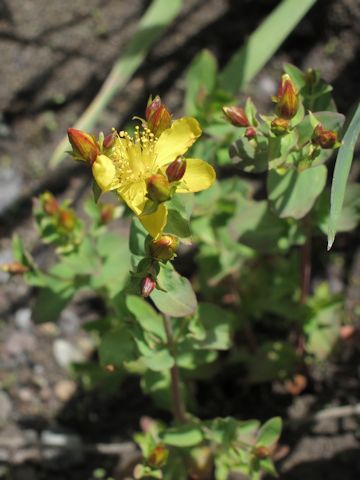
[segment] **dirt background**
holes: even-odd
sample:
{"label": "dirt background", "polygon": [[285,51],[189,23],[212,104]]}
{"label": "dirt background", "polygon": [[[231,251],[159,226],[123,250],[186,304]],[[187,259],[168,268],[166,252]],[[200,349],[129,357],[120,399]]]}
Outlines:
{"label": "dirt background", "polygon": [[[129,40],[149,2],[142,0],[32,0],[0,0],[0,143],[0,264],[11,259],[10,240],[13,233],[19,233],[40,264],[48,261],[49,252],[38,243],[31,215],[31,198],[47,187],[62,197],[74,198],[77,207],[90,187],[86,172],[67,160],[55,174],[47,166],[50,155],[68,127],[72,125],[91,101]],[[69,363],[91,357],[92,341],[82,329],[83,323],[96,317],[96,298],[83,298],[66,309],[56,325],[48,323],[36,326],[31,319],[31,305],[35,294],[20,281],[0,274],[0,479],[12,480],[65,479],[89,480],[109,474],[118,479],[125,478],[127,467],[137,455],[130,441],[142,414],[158,415],[150,401],[142,395],[136,382],[127,381],[117,393],[106,395],[81,389],[69,372]],[[317,420],[312,415],[327,406],[352,405],[359,401],[359,340],[355,335],[335,357],[332,363],[314,372],[314,381],[301,396],[293,398],[276,391],[276,386],[265,385],[248,394],[235,395],[221,414],[266,418],[277,413],[287,419],[279,463],[280,478],[287,480],[350,480],[360,478],[359,426],[356,417],[350,416]],[[183,10],[178,19],[151,51],[143,65],[124,89],[118,93],[97,124],[103,131],[119,126],[131,115],[143,115],[143,107],[150,93],[161,95],[175,113],[181,113],[186,68],[195,54],[203,48],[211,49],[222,65],[278,2],[270,0],[185,0]],[[360,0],[319,0],[275,56],[246,90],[260,104],[265,104],[270,95],[274,93],[283,61],[290,61],[301,68],[316,67],[334,87],[334,96],[340,112],[349,113],[359,95],[360,73],[359,53],[360,17]],[[346,293],[349,309],[354,311],[359,302],[360,255],[357,250],[359,231],[349,237],[339,236],[334,253],[345,259],[346,268],[334,269],[331,278]],[[234,392],[237,382],[230,376],[224,379],[224,391]],[[249,408],[258,398],[261,409]],[[356,179],[358,172],[356,164],[351,176]]]}

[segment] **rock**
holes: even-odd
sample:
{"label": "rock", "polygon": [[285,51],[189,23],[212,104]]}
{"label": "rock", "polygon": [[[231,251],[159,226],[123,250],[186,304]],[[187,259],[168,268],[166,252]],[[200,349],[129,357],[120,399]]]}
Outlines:
{"label": "rock", "polygon": [[[9,248],[2,250],[0,253],[0,265],[2,264],[6,264],[11,262],[14,260],[11,249]],[[5,283],[9,280],[10,276],[10,274],[6,272],[4,272],[0,270],[0,283]]]}
{"label": "rock", "polygon": [[60,331],[58,327],[55,323],[51,322],[47,322],[40,324],[38,327],[39,332],[44,335],[52,337],[59,335]]}
{"label": "rock", "polygon": [[62,368],[66,369],[74,362],[80,362],[84,360],[84,356],[81,351],[74,346],[69,342],[64,339],[59,338],[55,340],[53,344],[53,354],[56,361]]}
{"label": "rock", "polygon": [[4,424],[8,421],[10,416],[12,412],[12,405],[11,401],[9,397],[5,392],[1,391],[0,392],[0,425]]}
{"label": "rock", "polygon": [[21,192],[22,181],[20,176],[13,168],[5,166],[0,169],[0,213],[4,212],[19,196]]}
{"label": "rock", "polygon": [[78,332],[80,327],[80,319],[78,315],[76,313],[69,309],[65,309],[61,314],[60,318],[59,319],[58,324],[62,332],[66,335],[73,335],[73,334]]}
{"label": "rock", "polygon": [[22,308],[18,310],[17,310],[15,314],[15,325],[18,330],[29,332],[32,329],[33,325],[31,318],[31,310],[28,308]]}
{"label": "rock", "polygon": [[74,394],[76,390],[76,384],[74,381],[70,380],[62,380],[57,383],[56,384],[54,388],[54,392],[57,398],[63,402],[67,402]]}
{"label": "rock", "polygon": [[25,387],[21,388],[19,388],[18,392],[18,396],[19,400],[25,403],[31,403],[34,399],[34,392],[31,388]]}
{"label": "rock", "polygon": [[24,354],[33,351],[36,345],[36,341],[33,335],[29,333],[25,332],[14,332],[9,338],[5,347],[8,353],[16,357],[23,358]]}
{"label": "rock", "polygon": [[53,469],[60,470],[66,469],[74,465],[82,462],[84,458],[82,441],[80,436],[76,434],[62,431],[44,430],[41,435],[42,453],[44,459],[50,464]]}

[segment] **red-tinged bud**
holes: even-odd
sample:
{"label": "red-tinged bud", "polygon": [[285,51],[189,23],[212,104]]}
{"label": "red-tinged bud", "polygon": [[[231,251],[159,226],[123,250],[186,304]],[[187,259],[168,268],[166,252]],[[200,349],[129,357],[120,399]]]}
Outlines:
{"label": "red-tinged bud", "polygon": [[284,119],[289,119],[293,118],[296,114],[298,110],[299,102],[299,97],[294,84],[291,79],[289,75],[285,74],[282,76],[280,84],[278,90],[278,95],[273,99],[277,104],[277,111],[280,117]]}
{"label": "red-tinged bud", "polygon": [[148,178],[146,183],[147,183],[147,197],[155,202],[162,203],[171,198],[173,189],[166,177],[160,174],[155,174]]}
{"label": "red-tinged bud", "polygon": [[73,154],[76,159],[81,159],[92,164],[100,153],[99,147],[97,143],[92,136],[88,134],[77,129],[69,128],[67,131],[69,140],[71,145],[73,149]]}
{"label": "red-tinged bud", "polygon": [[112,132],[105,137],[103,141],[103,145],[104,149],[108,149],[112,148],[115,142],[116,136],[116,132]]}
{"label": "red-tinged bud", "polygon": [[264,446],[257,446],[256,448],[255,446],[254,452],[257,458],[262,459],[268,458],[271,454],[271,453],[270,449]]}
{"label": "red-tinged bud", "polygon": [[178,181],[182,179],[185,173],[186,169],[186,161],[183,157],[179,156],[171,163],[170,163],[166,169],[166,174],[169,181],[170,182],[174,182]]}
{"label": "red-tinged bud", "polygon": [[320,123],[315,128],[313,132],[312,139],[312,144],[319,146],[324,149],[333,149],[338,142],[338,140],[336,132],[330,130],[326,130]]}
{"label": "red-tinged bud", "polygon": [[163,467],[166,463],[168,458],[169,452],[167,448],[162,444],[159,444],[152,450],[147,460],[147,461],[149,465],[150,466],[154,468],[159,468]]}
{"label": "red-tinged bud", "polygon": [[106,203],[108,204],[102,204],[101,206],[100,219],[102,224],[106,224],[113,220],[115,211],[115,205],[110,203]]}
{"label": "red-tinged bud", "polygon": [[59,227],[69,232],[73,230],[76,224],[76,217],[73,211],[69,209],[60,209],[59,213],[58,222]]}
{"label": "red-tinged bud", "polygon": [[228,107],[223,107],[222,109],[226,117],[234,126],[241,127],[248,127],[250,124],[248,119],[245,113],[244,109],[238,106],[232,106]]}
{"label": "red-tinged bud", "polygon": [[256,137],[257,134],[255,128],[253,127],[248,127],[245,132],[245,137],[249,140],[250,140]]}
{"label": "red-tinged bud", "polygon": [[163,235],[156,239],[152,240],[150,244],[150,252],[152,257],[157,260],[161,260],[165,261],[173,259],[175,257],[178,244],[178,238],[172,235]]}
{"label": "red-tinged bud", "polygon": [[53,195],[49,192],[45,192],[45,193],[41,195],[40,200],[43,208],[45,212],[49,215],[55,215],[59,210],[59,206],[58,202]]}
{"label": "red-tinged bud", "polygon": [[162,132],[170,127],[172,122],[171,115],[164,104],[162,102],[160,97],[156,96],[153,100],[149,99],[148,105],[145,114],[148,127],[155,136],[159,137]]}
{"label": "red-tinged bud", "polygon": [[141,280],[141,293],[142,297],[146,298],[150,296],[152,292],[156,287],[156,282],[151,276],[147,276]]}
{"label": "red-tinged bud", "polygon": [[8,273],[12,275],[20,274],[20,275],[25,273],[29,271],[29,268],[21,263],[17,261],[13,261],[13,262],[1,265],[0,266],[0,270],[4,272]]}
{"label": "red-tinged bud", "polygon": [[287,133],[288,132],[289,124],[288,120],[281,118],[275,118],[271,123],[271,131],[277,136],[281,136]]}

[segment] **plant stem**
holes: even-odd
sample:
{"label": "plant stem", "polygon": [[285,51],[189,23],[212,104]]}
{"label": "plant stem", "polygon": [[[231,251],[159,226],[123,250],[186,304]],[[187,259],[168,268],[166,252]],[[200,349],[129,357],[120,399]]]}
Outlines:
{"label": "plant stem", "polygon": [[300,286],[300,299],[299,301],[301,305],[305,303],[307,299],[310,287],[311,271],[311,222],[309,217],[305,217],[303,220],[304,231],[306,239],[304,244],[301,247],[300,253],[301,257]]}
{"label": "plant stem", "polygon": [[170,369],[171,381],[171,388],[173,403],[174,416],[176,420],[180,423],[186,423],[186,414],[184,404],[181,396],[180,387],[180,381],[179,370],[176,361],[176,346],[174,341],[172,329],[171,322],[170,318],[166,315],[164,315],[164,327],[166,334],[168,345],[169,350],[172,355],[174,359],[174,366]]}

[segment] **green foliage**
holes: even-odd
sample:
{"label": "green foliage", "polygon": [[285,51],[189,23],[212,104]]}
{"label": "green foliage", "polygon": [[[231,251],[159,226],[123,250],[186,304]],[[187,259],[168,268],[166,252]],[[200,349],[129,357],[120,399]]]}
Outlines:
{"label": "green foliage", "polygon": [[338,229],[338,224],[341,220],[341,212],[345,195],[346,185],[354,153],[355,145],[360,133],[360,104],[359,104],[353,116],[344,136],[342,144],[337,157],[331,191],[331,202],[329,223],[328,230],[328,249],[330,249],[334,241],[336,233]]}
{"label": "green foliage", "polygon": [[152,301],[161,312],[172,317],[183,317],[191,315],[196,311],[197,305],[196,298],[190,283],[187,279],[181,276],[176,272],[171,264],[161,265],[159,274],[157,278],[158,283],[161,289],[155,289],[151,295]]}

